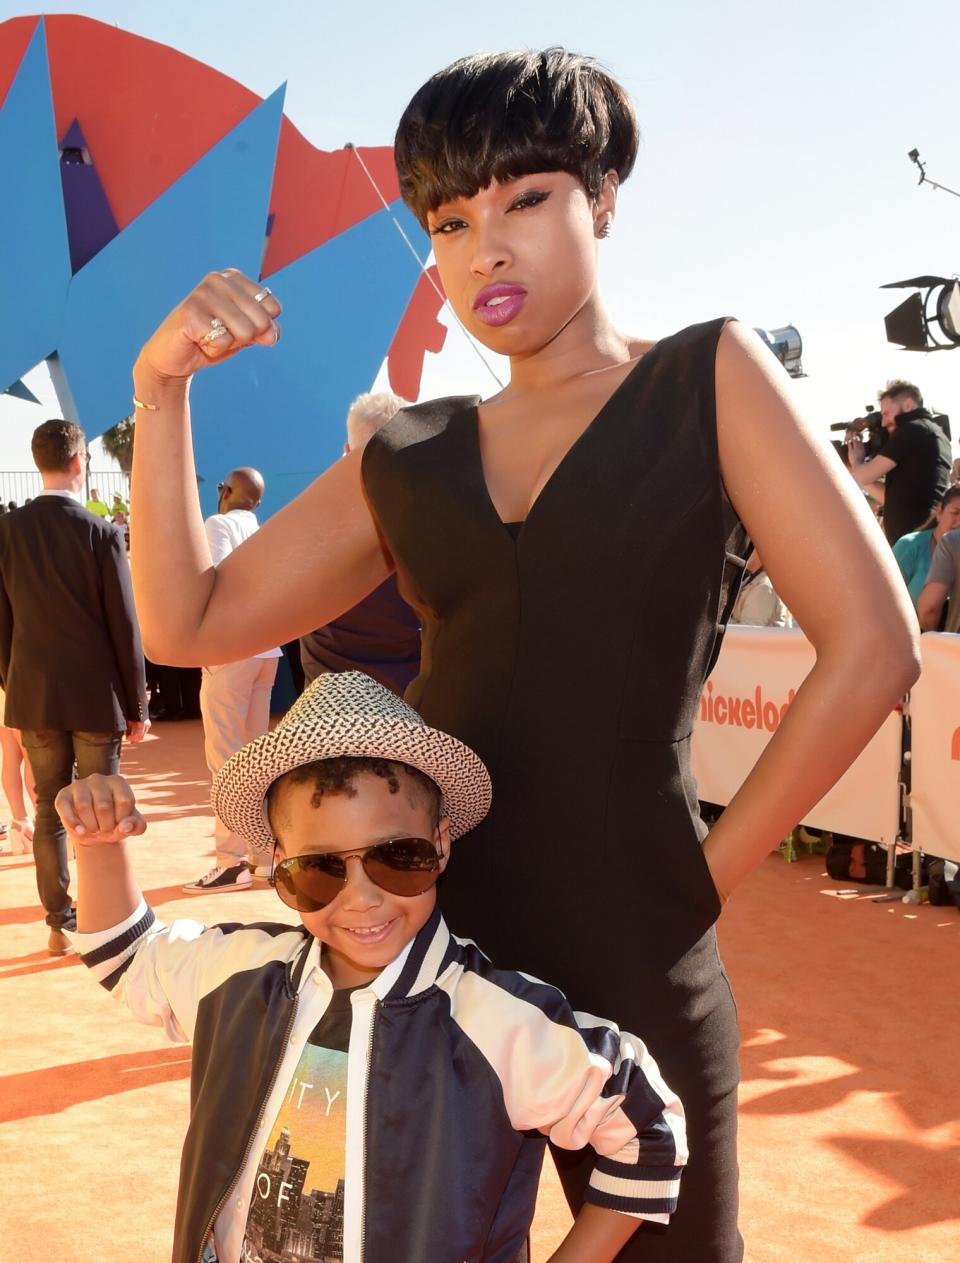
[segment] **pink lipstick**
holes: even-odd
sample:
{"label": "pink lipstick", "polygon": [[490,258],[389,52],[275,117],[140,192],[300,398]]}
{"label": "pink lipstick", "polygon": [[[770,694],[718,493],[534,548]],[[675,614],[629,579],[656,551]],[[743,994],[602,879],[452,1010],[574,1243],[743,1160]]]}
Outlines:
{"label": "pink lipstick", "polygon": [[503,325],[514,319],[525,303],[527,292],[522,286],[504,283],[496,283],[481,290],[474,302],[474,311],[478,318],[488,325],[495,326]]}

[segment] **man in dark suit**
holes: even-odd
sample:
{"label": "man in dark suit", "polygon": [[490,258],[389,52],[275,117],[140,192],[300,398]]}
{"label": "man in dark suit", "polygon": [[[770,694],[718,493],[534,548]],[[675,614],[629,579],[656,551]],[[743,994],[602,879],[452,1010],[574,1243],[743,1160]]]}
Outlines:
{"label": "man in dark suit", "polygon": [[139,743],[148,730],[143,657],[123,536],[113,525],[85,509],[80,492],[85,480],[86,440],[79,426],[59,419],[41,424],[32,437],[32,453],[45,487],[38,497],[18,511],[0,518],[0,682],[6,693],[4,724],[22,732],[22,742],[36,780],[37,802],[34,849],[38,890],[50,930],[48,947],[53,956],[72,950],[63,931],[75,928],[75,912],[70,900],[65,831],[54,807],[55,795],[72,780],[75,763],[79,776],[117,773],[122,736]]}

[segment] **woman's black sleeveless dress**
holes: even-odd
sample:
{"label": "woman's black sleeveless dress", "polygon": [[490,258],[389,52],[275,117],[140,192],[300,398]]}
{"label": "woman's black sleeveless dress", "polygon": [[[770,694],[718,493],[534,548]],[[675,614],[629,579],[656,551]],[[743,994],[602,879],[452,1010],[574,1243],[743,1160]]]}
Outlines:
{"label": "woman's black sleeveless dress", "polygon": [[[482,755],[493,777],[493,810],[480,827],[457,843],[439,897],[452,931],[475,939],[499,966],[522,969],[563,989],[575,1007],[611,1018],[646,1041],[686,1108],[691,1158],[681,1183],[680,1207],[668,1229],[645,1223],[620,1258],[655,1263],[735,1263],[743,1257],[737,1222],[736,1091],[738,1077],[736,1013],[712,928],[721,907],[699,846],[705,833],[689,768],[689,743],[698,701],[739,583],[748,541],[723,491],[718,465],[714,389],[715,353],[723,319],[687,329],[659,343],[637,363],[561,463],[517,532],[500,522],[483,480],[475,397],[443,399],[404,409],[368,443],[363,464],[366,492],[398,569],[401,590],[423,619],[422,670],[405,695],[430,723],[459,737]],[[594,1156],[555,1152],[568,1195],[576,1204]]]}

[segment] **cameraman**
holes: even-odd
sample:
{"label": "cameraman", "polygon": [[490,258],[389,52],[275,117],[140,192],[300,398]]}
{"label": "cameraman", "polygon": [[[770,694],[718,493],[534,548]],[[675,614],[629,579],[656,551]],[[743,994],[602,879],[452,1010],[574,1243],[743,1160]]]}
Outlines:
{"label": "cameraman", "polygon": [[[923,405],[921,392],[913,383],[897,380],[889,383],[879,397],[882,425],[888,436],[878,454],[866,460],[863,441],[851,431],[847,439],[850,471],[857,482],[870,496],[883,504],[883,528],[888,541],[892,546],[902,535],[923,528],[949,483],[951,467],[950,441]],[[883,475],[886,479],[882,486],[876,482]]]}

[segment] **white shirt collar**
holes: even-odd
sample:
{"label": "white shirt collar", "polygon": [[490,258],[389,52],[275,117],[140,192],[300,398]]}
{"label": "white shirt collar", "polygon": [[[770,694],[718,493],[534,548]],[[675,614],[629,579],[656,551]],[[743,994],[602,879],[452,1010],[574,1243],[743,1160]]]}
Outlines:
{"label": "white shirt collar", "polygon": [[70,498],[82,506],[84,502],[80,493],[67,489],[50,489],[44,488],[38,494],[38,496],[45,496],[56,495]]}

